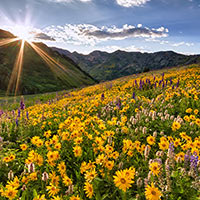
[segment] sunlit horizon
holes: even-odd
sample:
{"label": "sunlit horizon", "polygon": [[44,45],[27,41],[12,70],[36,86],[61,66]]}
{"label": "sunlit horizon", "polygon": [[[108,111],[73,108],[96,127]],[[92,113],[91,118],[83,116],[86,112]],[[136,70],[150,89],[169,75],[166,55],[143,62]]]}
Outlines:
{"label": "sunlit horizon", "polygon": [[76,77],[76,74],[58,62],[53,58],[46,52],[36,45],[36,44],[33,43],[38,41],[34,37],[34,35],[38,33],[34,30],[37,30],[29,26],[21,25],[14,25],[11,30],[8,30],[17,38],[12,38],[0,39],[0,47],[3,46],[8,45],[13,42],[20,41],[20,44],[19,51],[16,57],[9,81],[8,88],[7,86],[6,96],[10,95],[9,94],[14,92],[14,95],[17,97],[20,84],[21,74],[23,69],[24,49],[26,42],[30,45],[35,52],[44,60],[49,67],[55,74],[61,78],[63,77],[62,72],[66,72],[69,76],[73,76]]}

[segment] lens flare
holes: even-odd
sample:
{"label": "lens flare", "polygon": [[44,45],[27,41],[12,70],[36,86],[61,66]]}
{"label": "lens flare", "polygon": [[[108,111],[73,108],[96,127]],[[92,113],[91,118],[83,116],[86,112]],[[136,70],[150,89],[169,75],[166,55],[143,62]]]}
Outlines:
{"label": "lens flare", "polygon": [[15,38],[11,39],[4,39],[0,40],[0,46],[3,46],[13,42],[19,40],[18,38]]}
{"label": "lens flare", "polygon": [[[14,67],[12,71],[8,86],[7,90],[6,95],[8,95],[11,89],[11,93],[14,89],[15,86],[15,96],[17,95],[20,79],[22,68],[23,63],[24,49],[25,40],[21,40],[21,44],[20,49],[15,62]],[[16,83],[16,85],[13,84]]]}
{"label": "lens flare", "polygon": [[12,33],[20,39],[22,40],[31,41],[34,39],[34,36],[32,32],[32,28],[28,26],[16,25],[13,27],[12,28]]}

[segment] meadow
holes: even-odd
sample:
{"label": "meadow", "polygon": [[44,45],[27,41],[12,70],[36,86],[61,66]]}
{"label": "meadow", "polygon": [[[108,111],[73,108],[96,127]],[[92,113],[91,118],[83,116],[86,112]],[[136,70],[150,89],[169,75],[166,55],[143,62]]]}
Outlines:
{"label": "meadow", "polygon": [[61,93],[57,96],[46,96],[47,101],[40,102],[36,104],[32,103],[30,97],[27,104],[22,98],[15,110],[10,109],[16,107],[9,103],[3,106],[4,110],[0,110],[0,199],[19,200],[43,200],[47,199],[62,200],[82,200],[86,199],[97,200],[185,200],[200,200],[200,161],[199,157],[200,145],[200,65],[189,66],[145,73],[129,76],[77,90]]}

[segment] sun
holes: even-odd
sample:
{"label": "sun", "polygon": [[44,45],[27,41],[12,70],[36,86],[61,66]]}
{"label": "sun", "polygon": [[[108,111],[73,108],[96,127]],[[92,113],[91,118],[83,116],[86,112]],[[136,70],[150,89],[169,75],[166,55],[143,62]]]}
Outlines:
{"label": "sun", "polygon": [[22,40],[29,41],[30,41],[34,39],[32,32],[32,28],[28,27],[29,26],[15,25],[17,26],[12,27],[12,33],[20,39]]}

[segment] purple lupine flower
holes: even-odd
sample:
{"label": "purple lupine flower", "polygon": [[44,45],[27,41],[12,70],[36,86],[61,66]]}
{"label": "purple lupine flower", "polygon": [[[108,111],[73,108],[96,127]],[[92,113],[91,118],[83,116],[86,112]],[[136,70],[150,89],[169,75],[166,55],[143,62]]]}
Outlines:
{"label": "purple lupine flower", "polygon": [[154,87],[156,88],[157,83],[155,81]]}
{"label": "purple lupine flower", "polygon": [[20,109],[23,110],[25,109],[25,105],[22,99],[20,102]]}
{"label": "purple lupine flower", "polygon": [[136,79],[135,81],[135,87],[139,88],[138,87],[138,84]]}
{"label": "purple lupine flower", "polygon": [[166,80],[166,85],[167,87],[168,80]]}
{"label": "purple lupine flower", "polygon": [[172,89],[174,89],[174,85],[173,84]]}
{"label": "purple lupine flower", "polygon": [[162,81],[161,79],[159,82],[159,87],[161,85]]}
{"label": "purple lupine flower", "polygon": [[16,117],[20,117],[20,113],[21,113],[20,109],[18,109],[18,116]]}
{"label": "purple lupine flower", "polygon": [[16,125],[18,126],[19,125],[18,118],[16,118]]}
{"label": "purple lupine flower", "polygon": [[163,81],[162,88],[166,87],[165,86],[164,82]]}
{"label": "purple lupine flower", "polygon": [[133,92],[132,97],[134,100],[135,98],[135,92]]}
{"label": "purple lupine flower", "polygon": [[104,93],[102,93],[101,95],[101,99],[103,102],[105,95],[104,97]]}
{"label": "purple lupine flower", "polygon": [[172,79],[170,77],[170,87],[172,84]]}
{"label": "purple lupine flower", "polygon": [[164,71],[162,74],[162,80],[164,80]]}
{"label": "purple lupine flower", "polygon": [[178,88],[179,84],[179,78],[176,85],[176,88]]}
{"label": "purple lupine flower", "polygon": [[193,154],[192,156],[191,154],[190,161],[190,168],[196,170],[197,168],[198,158],[199,157]]}
{"label": "purple lupine flower", "polygon": [[154,75],[154,82],[156,78]]}
{"label": "purple lupine flower", "polygon": [[27,120],[29,120],[29,114],[27,110],[26,113]]}

